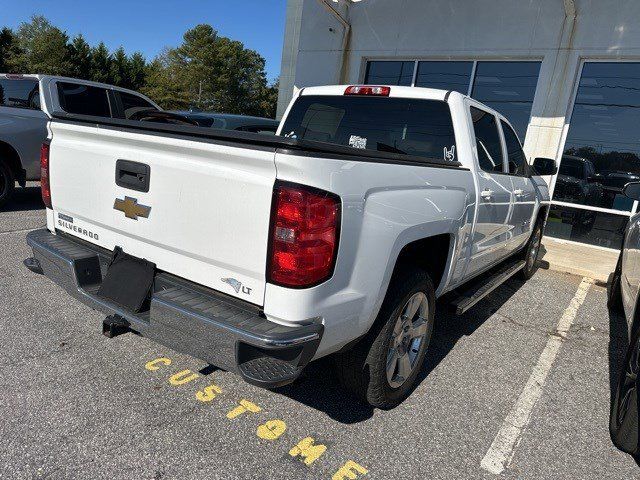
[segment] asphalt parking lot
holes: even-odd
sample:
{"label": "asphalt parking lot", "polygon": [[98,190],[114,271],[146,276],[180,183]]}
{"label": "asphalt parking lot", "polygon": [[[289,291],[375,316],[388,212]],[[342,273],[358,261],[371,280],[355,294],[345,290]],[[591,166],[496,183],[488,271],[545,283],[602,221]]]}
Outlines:
{"label": "asphalt parking lot", "polygon": [[[612,446],[607,427],[611,391],[627,337],[623,319],[606,311],[606,288],[560,272],[541,270],[526,284],[511,279],[462,318],[440,313],[422,381],[409,400],[392,411],[374,410],[352,402],[335,384],[329,360],[312,364],[303,380],[275,392],[247,385],[237,377],[129,333],[110,340],[100,334],[102,315],[70,299],[50,281],[26,270],[21,263],[30,253],[25,244],[25,232],[45,225],[37,187],[22,190],[0,217],[0,478],[107,478],[113,479],[224,478],[382,478],[546,478],[619,479],[640,478],[640,466]],[[506,458],[501,474],[487,471],[486,459],[497,452]],[[558,331],[559,322],[567,320],[567,311],[572,318],[567,331]],[[512,425],[523,407],[527,418]],[[584,299],[575,302],[582,290]]]}

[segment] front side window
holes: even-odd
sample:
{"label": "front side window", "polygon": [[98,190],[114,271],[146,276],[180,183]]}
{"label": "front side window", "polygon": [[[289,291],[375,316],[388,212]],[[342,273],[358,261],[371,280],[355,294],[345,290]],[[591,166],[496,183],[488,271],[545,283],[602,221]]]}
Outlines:
{"label": "front side window", "polygon": [[501,121],[502,128],[505,140],[507,150],[509,173],[514,175],[525,176],[529,175],[528,166],[525,154],[517,136],[511,127],[503,121]]}
{"label": "front side window", "polygon": [[143,98],[137,95],[130,94],[125,92],[117,92],[121,99],[125,118],[129,119],[135,114],[142,111],[149,110],[158,110],[155,106]]}
{"label": "front side window", "polygon": [[497,126],[496,117],[492,114],[472,106],[470,109],[475,135],[479,166],[483,171],[490,172],[503,172],[503,158],[501,142]]}
{"label": "front side window", "polygon": [[454,129],[448,104],[443,101],[401,98],[353,96],[309,96],[300,96],[294,104],[282,127],[282,135],[292,138],[318,141],[360,149],[372,150],[452,161],[456,160]]}
{"label": "front side window", "polygon": [[39,82],[34,79],[6,79],[0,79],[0,106],[28,109],[40,109]]}
{"label": "front side window", "polygon": [[57,85],[60,104],[63,110],[69,113],[105,117],[111,117],[111,113],[106,89],[93,86],[63,82],[59,82]]}

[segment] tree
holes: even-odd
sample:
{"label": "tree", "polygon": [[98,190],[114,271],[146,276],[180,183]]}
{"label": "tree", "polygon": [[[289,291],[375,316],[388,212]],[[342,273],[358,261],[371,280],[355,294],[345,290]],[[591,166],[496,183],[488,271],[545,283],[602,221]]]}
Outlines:
{"label": "tree", "polygon": [[166,108],[184,108],[188,106],[195,106],[201,109],[240,114],[274,116],[277,96],[274,92],[274,87],[267,84],[265,69],[265,61],[257,52],[245,48],[242,43],[219,35],[211,26],[202,24],[187,31],[184,35],[182,44],[176,48],[166,50],[154,62],[147,80],[146,92]]}
{"label": "tree", "polygon": [[20,51],[16,59],[16,67],[25,73],[36,73],[56,75],[68,75],[71,69],[67,45],[69,39],[66,33],[51,24],[45,17],[36,15],[32,17],[30,22],[21,23],[16,35]]}
{"label": "tree", "polygon": [[19,73],[15,66],[20,53],[20,51],[16,36],[11,29],[5,27],[0,30],[0,72],[7,73]]}
{"label": "tree", "polygon": [[145,84],[146,76],[146,61],[143,55],[139,52],[134,52],[129,61],[130,88],[134,90],[138,90],[142,88]]}
{"label": "tree", "polygon": [[110,82],[115,85],[126,88],[131,88],[129,60],[123,47],[119,47],[113,54],[110,66]]}
{"label": "tree", "polygon": [[91,69],[92,65],[92,55],[91,48],[82,35],[80,34],[73,38],[72,42],[68,45],[70,66],[70,71],[69,75],[74,78],[86,79],[87,80],[91,79],[92,73]]}
{"label": "tree", "polygon": [[100,42],[96,47],[92,48],[91,52],[91,56],[90,79],[97,82],[110,83],[112,71],[111,69],[112,57],[104,43]]}

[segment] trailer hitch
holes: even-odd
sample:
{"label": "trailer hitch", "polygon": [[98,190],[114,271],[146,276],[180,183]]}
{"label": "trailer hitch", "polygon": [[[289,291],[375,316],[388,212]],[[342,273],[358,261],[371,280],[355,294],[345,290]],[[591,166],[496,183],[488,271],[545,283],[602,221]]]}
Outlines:
{"label": "trailer hitch", "polygon": [[114,314],[106,317],[103,321],[102,330],[102,334],[109,338],[113,338],[119,335],[126,333],[130,331],[130,325],[128,321],[122,317],[118,315]]}

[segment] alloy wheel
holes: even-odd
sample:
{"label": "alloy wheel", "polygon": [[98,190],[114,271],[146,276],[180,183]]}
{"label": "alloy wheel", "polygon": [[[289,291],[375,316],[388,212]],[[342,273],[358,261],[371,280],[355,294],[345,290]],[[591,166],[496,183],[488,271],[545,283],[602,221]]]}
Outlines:
{"label": "alloy wheel", "polygon": [[403,307],[400,314],[395,323],[387,357],[386,372],[389,385],[393,388],[398,388],[404,384],[416,368],[421,349],[424,343],[428,328],[429,308],[427,297],[423,292],[417,292],[409,298]]}

